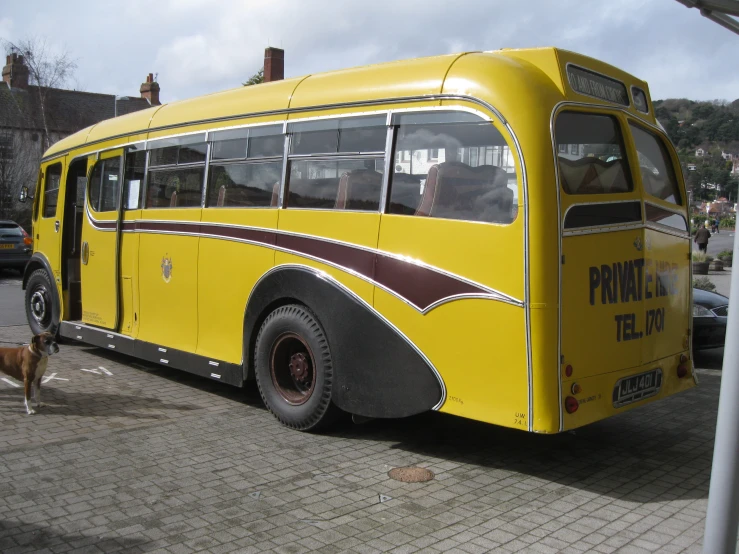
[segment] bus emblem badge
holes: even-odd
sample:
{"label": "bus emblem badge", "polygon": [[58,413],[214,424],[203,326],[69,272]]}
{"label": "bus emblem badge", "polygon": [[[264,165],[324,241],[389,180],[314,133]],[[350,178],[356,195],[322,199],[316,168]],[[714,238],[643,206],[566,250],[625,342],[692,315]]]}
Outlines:
{"label": "bus emblem badge", "polygon": [[161,265],[162,273],[163,280],[167,283],[169,283],[171,279],[172,271],[172,262],[171,257],[169,258],[165,256],[162,259]]}
{"label": "bus emblem badge", "polygon": [[635,248],[639,251],[642,251],[643,245],[641,239],[638,237],[637,237],[634,242],[633,244]]}

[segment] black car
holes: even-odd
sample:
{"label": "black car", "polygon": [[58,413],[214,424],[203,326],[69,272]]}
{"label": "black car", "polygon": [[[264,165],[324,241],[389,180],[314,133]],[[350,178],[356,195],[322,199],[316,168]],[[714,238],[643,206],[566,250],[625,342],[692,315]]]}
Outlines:
{"label": "black car", "polygon": [[693,288],[693,349],[698,350],[723,347],[725,339],[729,299],[723,295],[699,289]]}
{"label": "black car", "polygon": [[21,226],[12,221],[6,220],[0,220],[0,269],[10,268],[22,271],[25,267],[32,254],[32,239]]}

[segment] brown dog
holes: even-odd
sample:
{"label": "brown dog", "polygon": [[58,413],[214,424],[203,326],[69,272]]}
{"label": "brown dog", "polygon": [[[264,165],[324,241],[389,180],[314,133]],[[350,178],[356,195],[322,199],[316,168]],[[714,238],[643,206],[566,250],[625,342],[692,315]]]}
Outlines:
{"label": "brown dog", "polygon": [[13,348],[0,348],[0,371],[19,381],[23,381],[25,388],[25,406],[28,414],[34,414],[35,412],[30,405],[32,389],[35,384],[34,394],[37,409],[42,406],[40,396],[41,380],[47,368],[48,356],[58,352],[59,348],[52,334],[46,332],[34,336],[30,345]]}

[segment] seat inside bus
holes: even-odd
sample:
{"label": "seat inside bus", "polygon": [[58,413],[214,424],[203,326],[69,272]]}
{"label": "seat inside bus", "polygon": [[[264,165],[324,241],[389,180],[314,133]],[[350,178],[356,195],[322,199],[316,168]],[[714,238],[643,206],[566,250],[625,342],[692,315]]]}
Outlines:
{"label": "seat inside bus", "polygon": [[572,160],[559,156],[560,177],[563,189],[569,194],[595,194],[627,192],[631,189],[624,170],[624,162],[621,158],[608,162],[595,157],[586,157],[576,160]]}
{"label": "seat inside bus", "polygon": [[451,161],[433,165],[429,170],[421,199],[415,215],[477,221],[508,222],[511,216],[514,194],[507,186],[508,178],[506,171],[500,167],[489,165],[473,167],[459,161]]}
{"label": "seat inside bus", "polygon": [[362,169],[358,169],[344,173],[340,178],[335,205],[336,209],[355,210],[376,210],[378,209],[382,186],[382,174],[374,170]]}

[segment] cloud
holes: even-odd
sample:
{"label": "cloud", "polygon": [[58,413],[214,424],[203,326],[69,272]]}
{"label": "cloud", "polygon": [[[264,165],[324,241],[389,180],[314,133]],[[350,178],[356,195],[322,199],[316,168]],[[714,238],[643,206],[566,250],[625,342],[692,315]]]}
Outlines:
{"label": "cloud", "polygon": [[[87,90],[132,95],[148,72],[157,72],[165,102],[239,86],[262,66],[264,46],[271,45],[285,48],[287,77],[380,62],[469,50],[490,50],[505,47],[557,46],[600,59],[648,81],[654,98],[681,97],[704,99],[738,96],[737,79],[728,68],[736,49],[738,37],[675,1],[617,0],[584,3],[579,0],[528,0],[522,3],[505,0],[456,0],[452,2],[429,2],[425,0],[376,0],[372,3],[334,0],[162,0],[130,0],[122,4],[114,15],[102,2],[82,2],[72,15],[61,3],[49,1],[33,12],[12,3],[0,19],[0,35],[4,26],[36,32],[63,27],[73,56],[79,59],[78,79]],[[58,32],[47,36],[56,40]]]}

